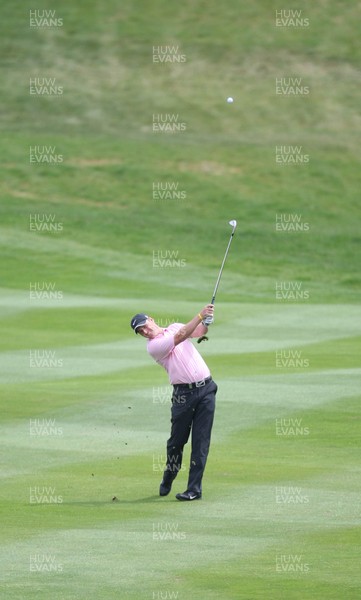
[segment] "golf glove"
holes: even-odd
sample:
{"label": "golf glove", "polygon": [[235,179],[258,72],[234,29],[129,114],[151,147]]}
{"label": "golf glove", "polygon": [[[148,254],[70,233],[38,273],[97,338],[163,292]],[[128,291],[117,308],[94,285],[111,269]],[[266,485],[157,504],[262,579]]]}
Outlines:
{"label": "golf glove", "polygon": [[213,323],[214,322],[214,318],[211,316],[207,316],[202,320],[202,324],[207,327]]}

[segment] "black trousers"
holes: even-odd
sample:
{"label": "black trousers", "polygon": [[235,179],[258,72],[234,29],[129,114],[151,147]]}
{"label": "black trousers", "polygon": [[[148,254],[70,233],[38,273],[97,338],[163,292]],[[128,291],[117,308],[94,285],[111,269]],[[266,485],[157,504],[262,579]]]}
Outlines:
{"label": "black trousers", "polygon": [[212,379],[202,387],[189,389],[185,386],[173,386],[171,414],[171,433],[167,443],[167,462],[164,474],[164,483],[170,483],[174,480],[182,466],[183,452],[184,445],[187,443],[192,430],[190,466],[187,491],[202,493],[202,480],[208,456],[215,409],[215,398],[218,387]]}

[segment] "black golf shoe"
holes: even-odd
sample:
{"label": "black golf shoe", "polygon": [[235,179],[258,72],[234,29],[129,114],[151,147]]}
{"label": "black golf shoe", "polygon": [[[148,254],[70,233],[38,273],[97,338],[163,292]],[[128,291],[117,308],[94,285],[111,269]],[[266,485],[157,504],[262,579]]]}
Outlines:
{"label": "black golf shoe", "polygon": [[165,482],[164,479],[163,479],[160,485],[159,490],[159,495],[162,496],[166,496],[170,493],[172,485],[172,482]]}
{"label": "black golf shoe", "polygon": [[195,492],[189,491],[185,491],[185,492],[177,494],[176,493],[176,498],[181,501],[189,501],[201,499],[202,495],[203,494]]}

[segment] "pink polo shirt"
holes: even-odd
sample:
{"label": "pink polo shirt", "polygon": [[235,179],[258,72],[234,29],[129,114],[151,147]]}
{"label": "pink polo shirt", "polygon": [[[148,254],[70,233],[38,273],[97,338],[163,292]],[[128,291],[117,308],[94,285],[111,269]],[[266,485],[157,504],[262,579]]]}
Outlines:
{"label": "pink polo shirt", "polygon": [[205,362],[190,340],[188,338],[176,346],[174,344],[174,334],[184,325],[180,323],[174,323],[165,328],[162,333],[147,342],[147,351],[153,357],[155,361],[163,366],[168,373],[171,384],[190,383],[200,381],[210,376],[210,372]]}

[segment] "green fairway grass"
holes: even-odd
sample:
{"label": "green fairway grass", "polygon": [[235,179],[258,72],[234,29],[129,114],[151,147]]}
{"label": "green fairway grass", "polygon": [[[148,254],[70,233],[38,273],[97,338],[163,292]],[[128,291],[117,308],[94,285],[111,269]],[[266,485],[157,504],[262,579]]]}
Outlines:
{"label": "green fairway grass", "polygon": [[[360,517],[361,280],[360,273],[360,77],[359,6],[337,0],[301,3],[302,16],[310,21],[308,27],[276,27],[275,11],[296,9],[264,0],[254,3],[202,1],[181,3],[107,0],[8,3],[3,7],[0,42],[2,78],[0,212],[1,277],[0,286],[0,425],[1,467],[0,512],[2,527],[0,597],[9,600],[146,600],[198,598],[202,600],[357,600],[361,593],[359,561]],[[186,490],[190,450],[187,444],[182,469],[166,499],[158,496],[170,426],[170,385],[166,373],[147,355],[145,340],[131,332],[130,318],[143,310],[165,328],[170,322],[186,322],[210,300],[230,232],[229,219],[239,221],[220,286],[208,340],[198,346],[218,385],[217,408],[201,502],[178,503],[174,494]],[[307,95],[276,95],[276,78],[298,77],[310,89]],[[30,78],[53,78],[63,91],[58,95],[29,94]],[[176,115],[186,128],[172,133],[152,131],[154,115]],[[62,26],[29,28],[29,11],[54,11]],[[276,163],[276,147],[299,147],[307,162],[292,165]],[[30,163],[31,147],[53,147],[58,163]],[[154,47],[175,47],[183,62],[153,63]],[[277,226],[281,215],[302,224],[298,231]],[[157,264],[158,256],[174,257],[172,265]],[[162,186],[180,194],[161,198]]]}

